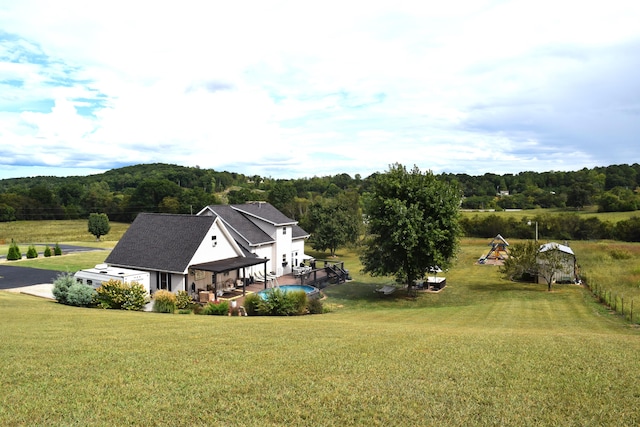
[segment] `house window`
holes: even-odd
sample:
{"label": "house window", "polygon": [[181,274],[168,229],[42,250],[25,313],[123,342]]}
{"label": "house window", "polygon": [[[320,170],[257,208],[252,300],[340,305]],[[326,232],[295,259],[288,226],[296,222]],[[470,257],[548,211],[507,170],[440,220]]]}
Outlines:
{"label": "house window", "polygon": [[166,290],[171,291],[171,277],[170,273],[163,272],[159,272],[158,275],[158,289],[162,289]]}
{"label": "house window", "polygon": [[283,235],[286,235],[287,233],[287,227],[283,227]]}
{"label": "house window", "polygon": [[212,243],[212,247],[216,247],[217,245],[217,236],[215,235],[214,234],[211,238]]}

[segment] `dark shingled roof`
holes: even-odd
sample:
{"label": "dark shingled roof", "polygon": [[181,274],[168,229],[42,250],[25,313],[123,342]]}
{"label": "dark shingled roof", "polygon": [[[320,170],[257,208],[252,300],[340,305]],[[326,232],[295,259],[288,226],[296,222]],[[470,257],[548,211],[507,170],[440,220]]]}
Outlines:
{"label": "dark shingled roof", "polygon": [[287,225],[292,225],[298,222],[286,216],[272,205],[266,202],[257,202],[253,203],[230,205],[235,209],[249,215],[263,220],[278,226]]}
{"label": "dark shingled roof", "polygon": [[220,217],[227,227],[235,240],[242,246],[247,246],[260,245],[273,242],[272,238],[240,212],[227,205],[213,205],[208,207],[214,214]]}
{"label": "dark shingled roof", "polygon": [[198,216],[163,214],[140,213],[104,262],[108,264],[121,267],[181,273],[185,272],[193,256],[216,219],[216,216]]}
{"label": "dark shingled roof", "polygon": [[295,239],[306,238],[310,236],[310,234],[306,232],[306,231],[296,224],[292,226],[292,238]]}

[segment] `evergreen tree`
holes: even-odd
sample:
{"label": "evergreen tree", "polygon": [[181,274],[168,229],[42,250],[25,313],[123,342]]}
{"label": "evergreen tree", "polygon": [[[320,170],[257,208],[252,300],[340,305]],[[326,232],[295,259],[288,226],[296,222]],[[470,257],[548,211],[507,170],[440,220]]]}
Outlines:
{"label": "evergreen tree", "polygon": [[12,241],[9,248],[7,256],[7,260],[12,261],[16,260],[20,260],[22,257],[22,255],[18,246],[12,239]]}

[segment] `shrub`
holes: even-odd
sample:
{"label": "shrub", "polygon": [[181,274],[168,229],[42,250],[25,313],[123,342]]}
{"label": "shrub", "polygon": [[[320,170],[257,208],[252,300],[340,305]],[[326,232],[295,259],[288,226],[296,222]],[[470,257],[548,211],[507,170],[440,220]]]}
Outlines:
{"label": "shrub", "polygon": [[97,295],[96,300],[99,306],[106,309],[118,309],[133,310],[137,311],[142,309],[149,301],[149,296],[143,285],[137,282],[133,282],[126,284],[118,280],[112,279],[106,282],[102,282],[101,286],[97,290]]}
{"label": "shrub", "polygon": [[38,253],[34,245],[30,245],[28,248],[26,255],[27,258],[29,259],[33,259],[38,257]]}
{"label": "shrub", "polygon": [[314,299],[310,299],[308,303],[307,308],[310,314],[320,314],[324,313],[324,309],[322,301],[318,298],[312,298]]}
{"label": "shrub", "polygon": [[613,248],[615,249],[610,249],[609,252],[610,256],[615,260],[627,260],[633,258],[633,254],[629,251],[624,249]]}
{"label": "shrub", "polygon": [[68,296],[69,288],[77,282],[71,273],[65,273],[58,275],[54,282],[54,284],[52,292],[54,297],[59,303],[64,304],[69,304],[68,300]]}
{"label": "shrub", "polygon": [[301,315],[306,314],[307,310],[308,302],[308,298],[306,292],[302,290],[298,291],[288,292],[287,291],[286,296],[291,301],[292,305],[292,310],[291,315]]}
{"label": "shrub", "polygon": [[227,301],[223,301],[218,303],[208,303],[202,310],[201,314],[206,315],[227,315],[229,311],[229,305]]}
{"label": "shrub", "polygon": [[176,309],[176,295],[166,290],[158,290],[153,296],[154,301],[153,308],[153,312],[164,313],[173,313]]}
{"label": "shrub", "polygon": [[178,314],[191,314],[194,312],[190,309],[179,309],[178,312]]}
{"label": "shrub", "polygon": [[22,255],[19,248],[17,244],[12,240],[12,241],[9,248],[7,256],[7,260],[12,261],[16,260],[20,260],[22,257]]}
{"label": "shrub", "polygon": [[182,291],[178,291],[175,295],[176,301],[176,308],[182,310],[180,309],[185,309],[189,308],[192,302],[192,300],[187,291],[181,290]]}
{"label": "shrub", "polygon": [[62,255],[62,251],[58,243],[56,243],[54,247],[54,254],[55,256],[59,256]]}
{"label": "shrub", "polygon": [[50,247],[47,245],[45,248],[44,253],[44,257],[50,257],[52,256],[52,252]]}
{"label": "shrub", "polygon": [[244,304],[245,309],[248,316],[254,316],[259,314],[259,305],[262,299],[258,294],[253,293],[249,294],[245,297]]}
{"label": "shrub", "polygon": [[95,290],[90,286],[75,281],[68,289],[67,294],[67,304],[72,306],[85,307],[92,305],[97,294]]}
{"label": "shrub", "polygon": [[306,293],[304,296],[304,304],[301,310],[300,306],[301,296],[296,292],[286,292],[278,288],[272,288],[265,296],[265,298],[260,301],[258,308],[259,314],[273,316],[286,316],[304,314],[299,311],[306,309]]}

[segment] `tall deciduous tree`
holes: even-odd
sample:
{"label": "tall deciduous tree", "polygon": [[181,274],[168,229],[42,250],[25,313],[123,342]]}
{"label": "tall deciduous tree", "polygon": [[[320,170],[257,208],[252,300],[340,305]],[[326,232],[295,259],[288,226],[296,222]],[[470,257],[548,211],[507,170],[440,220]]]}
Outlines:
{"label": "tall deciduous tree", "polygon": [[109,219],[107,215],[103,213],[91,213],[89,217],[88,224],[88,230],[91,234],[95,236],[97,240],[100,240],[100,237],[105,235],[109,233],[110,229]]}
{"label": "tall deciduous tree", "polygon": [[311,244],[314,249],[323,251],[329,249],[332,257],[334,256],[337,248],[347,243],[357,241],[358,237],[359,225],[362,219],[358,215],[354,215],[347,206],[340,204],[338,200],[330,199],[325,201],[311,205],[309,212],[309,223],[312,224],[311,233],[312,233]]}
{"label": "tall deciduous tree", "polygon": [[377,175],[374,179],[370,194],[365,203],[365,216],[367,223],[367,236],[365,240],[365,248],[361,256],[364,271],[374,276],[394,275],[399,282],[406,282],[410,291],[415,280],[424,277],[429,267],[436,266],[447,267],[452,261],[457,251],[461,229],[459,222],[460,191],[455,187],[439,180],[430,172],[422,173],[416,166],[409,172],[403,165],[395,164],[386,173]]}

